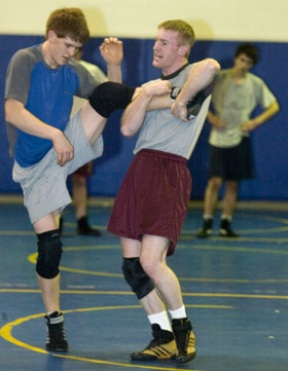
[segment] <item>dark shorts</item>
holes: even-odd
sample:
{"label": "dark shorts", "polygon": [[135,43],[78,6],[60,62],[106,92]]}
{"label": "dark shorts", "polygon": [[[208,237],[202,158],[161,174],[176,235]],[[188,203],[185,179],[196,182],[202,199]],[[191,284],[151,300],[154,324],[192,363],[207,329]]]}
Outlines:
{"label": "dark shorts", "polygon": [[250,140],[248,137],[244,137],[239,145],[229,148],[221,148],[210,146],[209,178],[215,177],[219,177],[225,180],[233,180],[238,181],[253,178],[254,174],[252,157],[250,144]]}
{"label": "dark shorts", "polygon": [[187,160],[180,156],[153,150],[141,150],[134,158],[130,166],[118,193],[112,211],[108,225],[108,231],[119,236],[141,241],[144,234],[154,235],[169,238],[170,244],[167,255],[173,254],[184,223],[187,212],[191,191],[191,176],[187,166]]}
{"label": "dark shorts", "polygon": [[93,171],[93,162],[90,162],[82,166],[78,169],[73,173],[83,177],[88,177],[92,175]]}

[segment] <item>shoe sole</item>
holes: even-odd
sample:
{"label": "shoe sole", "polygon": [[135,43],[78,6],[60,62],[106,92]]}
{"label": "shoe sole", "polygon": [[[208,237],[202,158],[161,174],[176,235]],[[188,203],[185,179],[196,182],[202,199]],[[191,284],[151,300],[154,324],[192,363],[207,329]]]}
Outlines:
{"label": "shoe sole", "polygon": [[196,356],[196,350],[195,353],[192,353],[184,357],[185,356],[181,357],[176,357],[176,362],[180,364],[188,363],[189,362],[193,360]]}
{"label": "shoe sole", "polygon": [[69,348],[68,350],[68,346],[67,348],[56,348],[58,347],[54,348],[46,345],[46,350],[52,352],[57,352],[61,353],[59,352],[63,353],[68,352]]}
{"label": "shoe sole", "polygon": [[219,235],[220,237],[231,238],[238,238],[241,236],[237,235],[222,234],[220,231]]}
{"label": "shoe sole", "polygon": [[140,354],[142,355],[131,354],[133,355],[130,355],[131,360],[136,361],[144,361],[142,362],[149,361],[159,361],[172,360],[176,359],[176,354],[170,357],[164,358],[159,358],[156,356],[150,355],[146,355]]}

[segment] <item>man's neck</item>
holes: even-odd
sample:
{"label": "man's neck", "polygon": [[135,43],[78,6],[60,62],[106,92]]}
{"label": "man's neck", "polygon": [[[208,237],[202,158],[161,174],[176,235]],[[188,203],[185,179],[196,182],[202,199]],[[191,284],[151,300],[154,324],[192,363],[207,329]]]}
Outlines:
{"label": "man's neck", "polygon": [[47,40],[45,41],[44,41],[41,47],[41,50],[43,58],[47,66],[51,68],[52,69],[56,69],[60,67],[54,63],[53,60],[50,55],[49,49],[49,45]]}
{"label": "man's neck", "polygon": [[171,70],[168,74],[167,71],[162,70],[162,73],[161,78],[165,80],[168,80],[174,77],[175,77],[189,64],[187,60],[186,62],[179,66],[179,68]]}
{"label": "man's neck", "polygon": [[247,72],[247,71],[244,72],[240,70],[234,69],[232,69],[231,74],[233,80],[237,82],[241,82],[242,81],[246,78]]}

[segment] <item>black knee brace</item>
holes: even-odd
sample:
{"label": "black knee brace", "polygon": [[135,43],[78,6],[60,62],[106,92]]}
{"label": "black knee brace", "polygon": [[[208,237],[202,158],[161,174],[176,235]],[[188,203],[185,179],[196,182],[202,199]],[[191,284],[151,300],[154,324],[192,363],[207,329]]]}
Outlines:
{"label": "black knee brace", "polygon": [[139,260],[139,258],[124,258],[123,261],[122,269],[125,279],[132,289],[132,290],[136,295],[139,300],[141,299],[151,292],[155,288],[151,280],[148,276],[143,269]]}
{"label": "black knee brace", "polygon": [[124,109],[131,101],[136,88],[132,87],[118,83],[112,82],[106,82],[96,87],[89,97],[89,102],[96,112],[98,112],[102,117],[108,118],[110,114],[114,111],[118,109]]}
{"label": "black knee brace", "polygon": [[61,259],[62,251],[62,243],[60,237],[59,230],[53,230],[37,235],[38,239],[38,256],[36,266],[36,270],[40,277],[48,279],[51,279],[57,276],[59,272],[59,264]]}

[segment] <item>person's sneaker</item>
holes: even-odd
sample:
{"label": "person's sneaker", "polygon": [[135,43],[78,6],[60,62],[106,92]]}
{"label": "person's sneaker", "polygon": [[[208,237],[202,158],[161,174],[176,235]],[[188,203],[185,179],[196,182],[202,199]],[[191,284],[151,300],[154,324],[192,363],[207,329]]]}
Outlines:
{"label": "person's sneaker", "polygon": [[68,343],[65,336],[64,325],[64,317],[62,313],[56,312],[51,313],[53,314],[47,315],[45,316],[47,333],[46,345],[46,349],[49,351],[62,352],[67,352],[68,350]]}
{"label": "person's sneaker", "polygon": [[221,228],[219,232],[219,234],[221,237],[236,238],[240,237],[239,234],[238,234],[235,232],[230,228]]}
{"label": "person's sneaker", "polygon": [[174,359],[178,353],[176,343],[174,337],[173,332],[168,331],[166,330],[162,330],[158,324],[152,324],[152,330],[153,338],[145,349],[139,352],[133,352],[130,356],[132,360],[141,361],[165,360],[170,359]]}
{"label": "person's sneaker", "polygon": [[212,235],[213,219],[204,219],[203,222],[202,228],[196,233],[196,237],[199,238],[207,238]]}
{"label": "person's sneaker", "polygon": [[77,234],[80,235],[93,236],[97,237],[101,236],[101,232],[98,230],[91,227],[88,222],[87,217],[83,217],[77,220]]}
{"label": "person's sneaker", "polygon": [[179,363],[186,363],[191,361],[195,358],[196,354],[196,341],[194,333],[192,331],[192,327],[191,323],[187,318],[182,319],[176,319],[172,320],[172,328],[174,333],[178,351],[178,353],[175,360]]}
{"label": "person's sneaker", "polygon": [[220,224],[220,228],[219,235],[223,237],[231,238],[235,238],[239,237],[239,234],[238,234],[231,229],[231,222],[227,219],[222,219]]}

